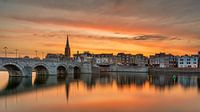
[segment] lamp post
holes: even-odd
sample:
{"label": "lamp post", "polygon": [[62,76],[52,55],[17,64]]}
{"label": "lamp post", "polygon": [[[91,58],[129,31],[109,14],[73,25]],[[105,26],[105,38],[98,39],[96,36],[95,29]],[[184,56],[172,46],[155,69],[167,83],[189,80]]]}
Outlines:
{"label": "lamp post", "polygon": [[16,59],[18,56],[18,49],[14,50],[16,51]]}
{"label": "lamp post", "polygon": [[36,56],[37,58],[37,55],[38,51],[36,50],[35,49]]}
{"label": "lamp post", "polygon": [[3,48],[5,51],[5,57],[7,57],[7,49],[9,48],[5,47]]}

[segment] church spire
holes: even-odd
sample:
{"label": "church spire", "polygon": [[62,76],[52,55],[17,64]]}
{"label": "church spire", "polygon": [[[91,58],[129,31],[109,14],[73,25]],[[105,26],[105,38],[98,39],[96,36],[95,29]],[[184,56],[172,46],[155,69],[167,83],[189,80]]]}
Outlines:
{"label": "church spire", "polygon": [[70,58],[71,54],[70,48],[68,35],[67,34],[67,38],[65,50],[65,56],[66,58]]}
{"label": "church spire", "polygon": [[68,34],[67,37],[66,47],[69,47],[69,43]]}

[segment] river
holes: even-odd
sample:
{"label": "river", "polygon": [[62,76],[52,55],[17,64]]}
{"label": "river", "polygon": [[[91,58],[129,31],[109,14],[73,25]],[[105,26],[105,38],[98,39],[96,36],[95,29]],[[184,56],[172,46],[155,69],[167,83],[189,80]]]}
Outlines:
{"label": "river", "polygon": [[9,77],[7,72],[0,72],[0,112],[67,112],[65,111],[72,112],[134,112],[132,111],[139,112],[200,112],[200,76],[191,74],[182,75],[178,75],[174,76],[173,74],[166,75],[158,74],[132,73],[103,73],[98,75],[90,74],[66,75],[65,77],[49,76],[36,76],[34,72],[32,77],[27,78],[13,77]]}

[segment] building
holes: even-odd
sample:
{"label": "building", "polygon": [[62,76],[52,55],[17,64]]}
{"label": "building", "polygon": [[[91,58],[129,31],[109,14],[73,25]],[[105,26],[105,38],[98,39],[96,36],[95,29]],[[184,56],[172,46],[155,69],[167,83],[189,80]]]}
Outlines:
{"label": "building", "polygon": [[74,60],[80,62],[91,62],[93,58],[93,54],[92,54],[88,51],[84,51],[83,53],[79,53],[79,51],[77,51],[77,54],[74,54]]}
{"label": "building", "polygon": [[96,64],[114,64],[115,63],[115,59],[113,54],[93,54],[93,58],[94,58]]}
{"label": "building", "polygon": [[126,65],[137,66],[147,66],[148,64],[148,57],[146,57],[142,54],[137,54],[135,55],[122,53],[118,53],[116,57],[117,63],[118,64]]}
{"label": "building", "polygon": [[181,68],[197,68],[198,66],[199,58],[196,56],[195,55],[191,56],[185,55],[187,56],[182,56],[178,58],[178,67]]}
{"label": "building", "polygon": [[199,61],[198,62],[198,66],[200,69],[200,52],[199,50],[198,55]]}
{"label": "building", "polygon": [[71,56],[71,51],[69,43],[68,35],[67,34],[67,38],[65,50],[65,54],[64,54],[66,58],[70,58]]}
{"label": "building", "polygon": [[66,56],[62,54],[58,54],[48,53],[45,58],[44,60],[53,61],[60,61],[64,59],[65,57]]}
{"label": "building", "polygon": [[157,68],[172,68],[177,67],[177,57],[172,55],[173,54],[158,53],[160,54],[151,55],[149,59],[149,63],[150,67]]}
{"label": "building", "polygon": [[132,55],[131,54],[119,53],[116,55],[116,63],[120,65],[129,65],[133,63],[131,57],[132,59]]}
{"label": "building", "polygon": [[135,54],[137,55],[132,55],[132,59],[131,57],[132,61],[131,59],[132,64],[136,65],[137,66],[148,66],[148,57],[147,57],[142,54]]}
{"label": "building", "polygon": [[77,54],[74,54],[74,60],[81,62],[91,62],[95,64],[113,64],[115,61],[114,55],[112,54],[92,54],[88,51],[86,51],[82,53],[77,52]]}

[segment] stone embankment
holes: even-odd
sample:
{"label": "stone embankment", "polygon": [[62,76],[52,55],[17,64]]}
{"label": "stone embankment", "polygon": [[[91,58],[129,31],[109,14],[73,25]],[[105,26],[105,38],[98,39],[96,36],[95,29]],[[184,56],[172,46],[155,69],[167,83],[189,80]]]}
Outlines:
{"label": "stone embankment", "polygon": [[200,73],[200,68],[150,68],[149,71],[151,73],[166,73],[164,72],[173,73]]}

